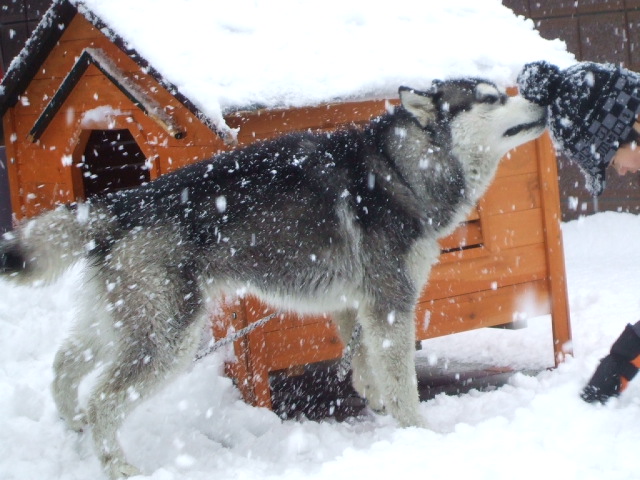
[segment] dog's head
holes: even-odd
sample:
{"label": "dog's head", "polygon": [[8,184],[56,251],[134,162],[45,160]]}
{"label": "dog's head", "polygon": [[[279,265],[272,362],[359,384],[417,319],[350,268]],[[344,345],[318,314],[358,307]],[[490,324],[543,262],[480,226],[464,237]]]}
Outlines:
{"label": "dog's head", "polygon": [[455,152],[466,156],[482,150],[484,156],[501,157],[510,150],[541,135],[546,125],[546,109],[526,100],[520,96],[509,97],[493,83],[485,80],[477,79],[459,79],[444,81],[434,81],[431,88],[426,91],[419,91],[402,86],[399,91],[401,103],[404,108],[423,129],[430,129],[450,135],[451,148]]}

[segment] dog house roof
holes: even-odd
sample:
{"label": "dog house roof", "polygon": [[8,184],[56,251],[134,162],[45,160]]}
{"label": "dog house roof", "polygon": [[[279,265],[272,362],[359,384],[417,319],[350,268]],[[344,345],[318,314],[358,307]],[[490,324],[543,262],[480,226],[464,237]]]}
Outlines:
{"label": "dog house roof", "polygon": [[367,0],[326,0],[320,3],[301,0],[239,0],[220,2],[205,0],[55,0],[19,56],[13,60],[0,86],[0,115],[14,104],[76,13],[82,14],[188,107],[221,133],[230,133],[222,115],[234,110],[304,106],[339,100],[389,97],[396,95],[398,86],[404,84],[419,88],[427,86],[432,79],[459,76],[479,76],[489,78],[503,85],[512,84],[524,63],[544,58],[563,67],[575,61],[563,42],[542,39],[534,28],[533,22],[515,14],[497,0],[457,0],[449,2],[436,1],[396,0],[391,8],[386,3]]}

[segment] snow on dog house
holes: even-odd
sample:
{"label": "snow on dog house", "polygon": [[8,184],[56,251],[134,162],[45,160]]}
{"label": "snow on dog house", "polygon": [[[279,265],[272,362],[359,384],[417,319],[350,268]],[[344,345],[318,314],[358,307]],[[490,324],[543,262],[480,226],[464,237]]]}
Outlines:
{"label": "snow on dog house", "polygon": [[[300,129],[331,130],[345,124],[362,123],[383,112],[401,84],[424,89],[432,79],[460,76],[487,77],[507,87],[525,62],[544,58],[563,66],[573,61],[562,43],[540,39],[531,22],[519,17],[495,0],[459,0],[448,3],[401,0],[392,9],[364,0],[323,2],[320,10],[303,1],[215,2],[200,0],[55,0],[19,56],[12,62],[0,87],[0,112],[3,116],[13,213],[20,220],[59,204],[72,202],[146,182],[175,169],[233,147]],[[570,339],[562,250],[555,157],[547,137],[522,147],[505,159],[494,184],[465,226],[442,242],[443,254],[419,303],[417,323],[420,339],[486,326],[506,324],[523,312],[530,315],[552,313],[554,350],[557,359]],[[270,406],[269,372],[339,357],[342,347],[326,318],[295,319],[287,315],[255,331],[235,344],[236,360],[228,366],[248,401]],[[251,297],[228,302],[213,328],[218,337],[261,318],[270,310]],[[464,32],[465,41],[450,32]]]}

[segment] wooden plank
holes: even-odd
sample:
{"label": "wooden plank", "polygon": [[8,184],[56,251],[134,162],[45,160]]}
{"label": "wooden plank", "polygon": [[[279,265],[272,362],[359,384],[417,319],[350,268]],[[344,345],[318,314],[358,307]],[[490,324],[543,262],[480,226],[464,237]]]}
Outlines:
{"label": "wooden plank", "polygon": [[100,35],[105,36],[97,29],[81,14],[76,14],[67,27],[64,35],[60,41],[61,43],[65,41],[82,39],[83,40],[95,38]]}
{"label": "wooden plank", "polygon": [[345,124],[366,122],[384,112],[386,103],[383,99],[371,101],[349,102],[335,104],[326,104],[318,106],[276,110],[258,110],[254,112],[240,112],[225,116],[226,123],[232,128],[240,128],[238,139],[240,144],[251,143],[256,140],[274,137],[286,132],[313,129],[331,130]]}
{"label": "wooden plank", "polygon": [[[41,112],[45,103],[58,88],[61,81],[67,74],[73,65],[76,59],[86,47],[101,48],[121,71],[127,76],[140,85],[180,124],[190,126],[190,144],[207,145],[216,135],[198,119],[170,93],[148,74],[144,73],[136,63],[81,16],[75,18],[45,62],[41,70],[27,90],[25,96],[28,100],[27,105],[17,109],[17,115],[37,113]],[[91,76],[102,75],[96,69],[92,69],[86,75]]]}
{"label": "wooden plank", "polygon": [[444,269],[446,264],[455,263],[462,261],[468,261],[479,258],[483,258],[489,255],[488,249],[483,246],[485,245],[480,245],[480,246],[473,248],[459,250],[441,251],[439,256],[437,265],[441,265]]}
{"label": "wooden plank", "polygon": [[159,162],[159,167],[162,173],[167,173],[178,169],[192,163],[209,158],[215,154],[222,150],[223,144],[220,139],[218,144],[214,143],[209,146],[195,146],[175,147],[159,146],[158,151],[160,155]]}
{"label": "wooden plank", "polygon": [[24,202],[24,215],[27,217],[32,217],[52,208],[61,203],[67,203],[71,201],[70,196],[70,186],[66,184],[54,183],[44,183],[24,182],[20,185],[22,186]]}
{"label": "wooden plank", "polygon": [[545,248],[544,244],[534,244],[506,250],[466,260],[462,259],[454,263],[437,264],[432,268],[427,286],[421,296],[423,301],[449,297],[521,283],[543,279],[547,277],[547,268]]}
{"label": "wooden plank", "polygon": [[286,369],[292,366],[300,365],[338,358],[342,355],[343,346],[335,326],[328,320],[320,323],[316,322],[300,325],[294,328],[289,328],[277,331],[266,332],[264,336],[270,370],[277,370]]}
{"label": "wooden plank", "polygon": [[[245,347],[248,351],[247,359],[248,363],[248,370],[250,374],[250,381],[254,389],[255,405],[268,408],[272,408],[271,397],[271,393],[269,381],[269,373],[272,368],[269,362],[268,352],[266,346],[265,334],[264,329],[258,328],[247,335],[246,340]],[[245,312],[245,317],[249,325],[253,316],[252,311],[256,310],[255,299],[244,302]]]}
{"label": "wooden plank", "polygon": [[[184,139],[175,139],[169,135],[157,142],[163,145],[176,147],[193,146],[197,145],[201,146],[224,145],[217,135],[197,118],[162,87],[150,77],[137,75],[136,83],[147,91],[153,92],[153,98],[165,111],[169,112],[175,123],[188,130]],[[92,65],[83,76],[80,85],[76,86],[73,97],[65,101],[66,107],[60,112],[64,114],[66,108],[73,107],[75,116],[100,106],[108,105],[114,108],[129,110],[133,112],[139,110],[131,101],[122,103],[125,96],[116,94],[113,84]],[[28,103],[17,108],[17,114],[20,118],[24,115],[38,115],[45,109],[60,83],[50,78],[33,82],[24,98],[29,98]]]}
{"label": "wooden plank", "polygon": [[19,159],[16,148],[18,139],[15,133],[15,118],[13,109],[9,108],[3,117],[3,130],[5,134],[6,143],[5,144],[7,164],[7,169],[10,193],[11,204],[13,213],[16,219],[22,219],[24,215],[24,202],[21,194],[19,164]]}
{"label": "wooden plank", "polygon": [[[228,375],[233,378],[245,401],[250,404],[255,405],[259,404],[255,392],[255,384],[251,370],[249,357],[251,352],[248,347],[248,340],[246,336],[234,342],[233,346],[235,361],[225,363],[225,370]],[[243,302],[239,299],[222,298],[218,305],[218,309],[211,322],[213,335],[215,339],[220,339],[225,338],[230,331],[238,331],[247,326],[246,311]],[[260,403],[264,403],[264,398],[260,398]]]}
{"label": "wooden plank", "polygon": [[[301,325],[325,324],[332,319],[329,314],[317,315],[300,315],[293,312],[287,312],[286,314],[282,314],[267,324],[264,328],[265,332],[276,332],[299,327]],[[275,311],[274,309],[269,309],[267,313],[257,316],[254,321],[258,320]],[[257,303],[261,303],[260,301],[256,299]]]}
{"label": "wooden plank", "polygon": [[546,260],[548,265],[549,279],[552,295],[552,325],[556,365],[564,360],[565,356],[573,354],[571,329],[563,245],[562,233],[560,225],[561,217],[559,201],[559,190],[557,166],[554,147],[547,132],[537,142],[540,178],[543,204],[543,220],[546,243]]}
{"label": "wooden plank", "polygon": [[[21,183],[29,182],[34,183],[44,182],[57,183],[64,182],[66,178],[62,171],[63,167],[61,163],[61,159],[59,155],[55,156],[44,154],[42,159],[36,158],[35,154],[27,158],[23,157],[24,161],[20,162]],[[34,148],[28,153],[37,153]]]}
{"label": "wooden plank", "polygon": [[[68,202],[74,200],[71,189],[71,177],[69,167],[62,166],[62,158],[65,153],[62,149],[50,148],[43,144],[35,144],[25,141],[24,130],[28,126],[22,117],[14,117],[13,129],[18,139],[12,146],[16,159],[16,165],[20,173],[17,185],[11,185],[12,195],[20,197],[19,207],[14,207],[14,212],[20,218],[42,212],[43,208],[50,208],[61,202]],[[66,126],[56,131],[62,138],[68,139]]]}
{"label": "wooden plank", "polygon": [[[112,61],[104,58],[101,50],[92,48],[84,50],[53,96],[44,109],[30,132],[29,139],[36,142],[47,127],[50,121],[56,114],[69,95],[73,91],[84,74],[93,71],[97,68],[108,81],[120,91],[135,107],[151,118],[170,136],[177,139],[183,139],[185,134],[184,128],[176,122],[172,116],[168,115],[161,105],[150,99],[148,93],[145,93],[134,79],[114,65]],[[97,99],[98,93],[94,92],[93,97]]]}
{"label": "wooden plank", "polygon": [[139,70],[128,75],[145,91],[173,118],[175,122],[186,130],[186,136],[182,139],[176,139],[169,136],[166,141],[161,142],[163,146],[181,148],[194,146],[219,149],[222,148],[227,148],[224,143],[217,134],[208,127],[152,77]]}
{"label": "wooden plank", "polygon": [[59,85],[59,81],[48,78],[42,79],[33,79],[29,84],[24,92],[21,96],[21,101],[16,105],[15,110],[17,116],[30,115],[38,115],[46,106],[49,101],[53,96]]}
{"label": "wooden plank", "polygon": [[[26,138],[31,127],[37,118],[37,115],[21,116],[15,115],[15,108],[9,109],[12,113],[12,128],[11,133],[15,133],[16,139],[15,144],[16,148],[24,148]],[[5,137],[9,140],[9,131],[5,129]]]}
{"label": "wooden plank", "polygon": [[551,313],[550,302],[549,285],[546,278],[532,282],[512,285],[492,290],[488,290],[431,301],[423,301],[418,304],[416,310],[416,335],[420,340],[479,328],[507,324],[515,320],[514,314],[518,312],[528,318]]}
{"label": "wooden plank", "polygon": [[542,218],[543,214],[541,208],[518,211],[497,215],[489,216],[483,221],[484,243],[488,250],[495,252],[503,250],[527,245],[544,243]]}
{"label": "wooden plank", "polygon": [[449,250],[476,245],[480,245],[483,241],[482,227],[479,220],[468,222],[466,222],[456,229],[452,235],[439,240],[440,248],[443,250]]}
{"label": "wooden plank", "polygon": [[495,179],[493,183],[484,196],[481,204],[483,212],[488,215],[494,215],[523,210],[538,208],[541,207],[539,178],[537,172],[527,172],[527,173],[504,176]]}
{"label": "wooden plank", "polygon": [[[228,125],[233,128],[241,128],[238,137],[241,144],[250,143],[258,139],[270,138],[285,132],[311,129],[316,130],[331,130],[341,125],[353,123],[364,123],[385,112],[387,105],[397,105],[400,101],[396,98],[389,100],[373,100],[353,102],[345,102],[308,107],[281,109],[262,109],[254,111],[242,111],[227,115],[225,119]],[[535,154],[535,146],[529,145],[514,150],[507,155],[509,162],[499,170],[499,175],[508,175],[514,172],[535,171],[536,165],[531,159],[531,153]]]}
{"label": "wooden plank", "polygon": [[512,150],[505,155],[501,161],[496,174],[496,178],[505,177],[526,173],[530,173],[537,172],[537,154],[535,141],[531,141]]}

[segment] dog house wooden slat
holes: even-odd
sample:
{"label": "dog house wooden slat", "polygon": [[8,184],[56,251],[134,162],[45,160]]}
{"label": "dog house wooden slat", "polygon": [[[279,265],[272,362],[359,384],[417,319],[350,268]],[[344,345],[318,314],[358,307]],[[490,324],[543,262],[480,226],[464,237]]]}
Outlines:
{"label": "dog house wooden slat", "polygon": [[[258,140],[271,138],[279,135],[286,131],[299,130],[331,130],[341,125],[353,123],[357,124],[366,122],[383,112],[387,101],[370,101],[368,102],[349,102],[293,109],[260,110],[253,112],[240,112],[228,116],[224,119],[231,128],[240,128],[238,139],[239,144],[248,144]],[[388,104],[398,103],[394,101]]]}
{"label": "dog house wooden slat", "polygon": [[468,220],[466,224],[461,228],[457,229],[453,234],[439,241],[440,247],[443,250],[451,250],[482,244],[482,230],[478,220]]}
{"label": "dog house wooden slat", "polygon": [[[36,121],[39,115],[31,114],[28,115],[22,114],[18,115],[15,115],[13,121],[14,126],[16,135],[15,141],[25,139],[27,139],[30,130],[33,125]],[[19,148],[25,149],[25,150],[29,148],[29,145],[22,145],[22,142],[19,142]]]}
{"label": "dog house wooden slat", "polygon": [[422,297],[425,301],[441,298],[451,298],[461,295],[484,290],[489,290],[501,287],[545,278],[547,274],[547,266],[545,260],[545,249],[543,244],[534,244],[514,248],[490,254],[484,254],[475,258],[467,259],[463,257],[454,262],[446,262],[435,265],[432,270],[427,287]]}
{"label": "dog house wooden slat", "polygon": [[547,280],[543,279],[519,284],[511,285],[494,290],[485,290],[452,298],[443,298],[419,303],[417,307],[416,316],[417,337],[423,339],[446,335],[479,328],[508,324],[512,322],[514,312],[523,309],[517,300],[524,297],[529,301],[531,306],[537,306],[538,310],[529,310],[528,314],[541,315],[549,313],[550,297]]}
{"label": "dog house wooden slat", "polygon": [[[20,165],[20,173],[23,181],[34,182],[53,179],[62,178],[64,168],[57,155],[53,152],[42,151],[40,158],[29,158],[25,156],[20,156],[21,160]],[[23,150],[19,145],[16,149],[19,153],[23,153]]]}
{"label": "dog house wooden slat", "polygon": [[549,289],[551,293],[552,331],[556,363],[561,362],[566,354],[572,354],[570,316],[569,308],[564,254],[560,222],[561,216],[559,203],[560,195],[558,179],[558,170],[554,148],[549,135],[544,135],[536,143],[536,152],[540,167],[539,171],[541,191],[541,197],[543,205],[543,220],[546,245],[546,258],[549,275]]}
{"label": "dog house wooden slat", "polygon": [[[521,246],[533,244],[540,244],[544,243],[542,221],[542,210],[538,208],[522,211],[505,213],[501,215],[496,215],[491,217],[489,229],[489,235],[494,235],[490,240],[492,247],[501,250]],[[496,233],[501,231],[501,232],[507,232],[500,235]]]}
{"label": "dog house wooden slat", "polygon": [[485,196],[483,207],[488,215],[498,215],[506,213],[506,211],[518,211],[533,208],[541,208],[539,181],[537,171],[525,173],[513,175],[508,177],[501,176],[496,178],[493,183],[491,188]]}
{"label": "dog house wooden slat", "polygon": [[18,136],[16,130],[15,114],[14,109],[9,109],[2,118],[3,126],[3,130],[5,134],[5,149],[7,161],[7,175],[9,186],[10,199],[13,211],[16,216],[16,211],[21,204],[21,189],[20,180],[18,174],[18,170],[16,167],[17,157],[17,147],[21,144],[17,142]]}
{"label": "dog house wooden slat", "polygon": [[[287,369],[294,365],[302,365],[321,361],[326,358],[327,351],[338,355],[342,354],[342,343],[332,327],[331,320],[328,318],[323,321],[311,322],[300,324],[296,327],[269,332],[265,332],[265,343],[273,346],[267,350],[270,355],[269,361],[275,370]],[[328,334],[328,339],[323,338]],[[308,358],[313,358],[309,363]]]}

